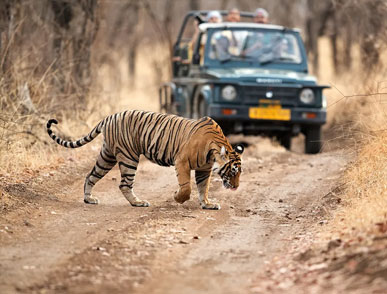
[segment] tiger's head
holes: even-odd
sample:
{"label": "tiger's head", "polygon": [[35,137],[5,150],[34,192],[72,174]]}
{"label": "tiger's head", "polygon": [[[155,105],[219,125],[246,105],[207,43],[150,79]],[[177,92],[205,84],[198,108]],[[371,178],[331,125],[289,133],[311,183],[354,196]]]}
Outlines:
{"label": "tiger's head", "polygon": [[228,151],[223,145],[221,148],[219,153],[215,154],[215,161],[212,170],[213,172],[218,174],[222,179],[224,187],[228,189],[235,190],[239,187],[239,181],[240,175],[242,171],[241,166],[241,159],[240,155],[243,153],[244,149],[243,145],[237,145],[234,150]]}

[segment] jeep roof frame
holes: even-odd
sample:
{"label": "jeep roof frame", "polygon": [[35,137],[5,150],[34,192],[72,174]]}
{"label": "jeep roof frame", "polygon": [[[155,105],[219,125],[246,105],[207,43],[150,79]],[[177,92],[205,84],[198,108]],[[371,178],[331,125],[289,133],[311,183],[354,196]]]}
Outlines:
{"label": "jeep roof frame", "polygon": [[231,29],[236,28],[236,29],[240,28],[253,29],[259,29],[276,30],[294,32],[300,32],[300,29],[296,28],[291,29],[283,26],[271,24],[260,24],[256,23],[240,22],[237,23],[233,22],[224,22],[220,23],[203,23],[199,25],[199,29],[202,33],[208,29]]}
{"label": "jeep roof frame", "polygon": [[[179,45],[181,41],[183,33],[190,18],[197,18],[204,23],[201,17],[205,17],[209,12],[214,10],[194,10],[188,12],[185,16],[183,22],[181,26],[175,43],[173,47],[173,56],[177,56],[179,49]],[[288,30],[298,32],[301,30],[294,28],[295,29],[290,29],[282,26],[269,24],[255,24],[246,22],[240,22],[242,28],[242,23],[245,25],[243,26],[255,25],[254,27],[264,28],[268,29],[272,28],[273,29]],[[239,15],[242,17],[254,19],[254,12],[241,11]],[[222,16],[226,16],[228,14],[228,10],[217,10]],[[235,23],[231,23],[225,22],[217,25],[221,26],[226,24],[230,26],[231,24],[238,25]]]}

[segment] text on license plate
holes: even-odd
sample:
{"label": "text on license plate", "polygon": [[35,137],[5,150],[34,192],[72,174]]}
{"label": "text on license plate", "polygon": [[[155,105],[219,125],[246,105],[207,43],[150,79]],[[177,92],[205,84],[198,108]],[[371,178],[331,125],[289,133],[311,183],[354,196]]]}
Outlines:
{"label": "text on license plate", "polygon": [[286,120],[284,121],[290,120],[291,116],[291,112],[290,109],[284,109],[277,107],[253,107],[249,109],[249,117],[253,119],[277,120]]}

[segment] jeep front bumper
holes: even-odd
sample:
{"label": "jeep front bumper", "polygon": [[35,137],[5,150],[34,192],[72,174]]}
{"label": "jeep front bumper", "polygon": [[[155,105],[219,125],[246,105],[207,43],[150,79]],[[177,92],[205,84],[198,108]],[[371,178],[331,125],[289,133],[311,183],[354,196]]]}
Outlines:
{"label": "jeep front bumper", "polygon": [[255,134],[263,132],[283,132],[290,131],[294,134],[299,133],[302,127],[308,125],[322,125],[326,123],[326,108],[310,108],[296,107],[288,108],[284,107],[280,109],[283,112],[288,113],[288,115],[276,117],[257,118],[251,116],[251,108],[257,108],[257,106],[237,105],[226,105],[210,104],[208,107],[208,115],[220,124],[222,128],[226,128],[229,133],[237,133],[242,132]]}

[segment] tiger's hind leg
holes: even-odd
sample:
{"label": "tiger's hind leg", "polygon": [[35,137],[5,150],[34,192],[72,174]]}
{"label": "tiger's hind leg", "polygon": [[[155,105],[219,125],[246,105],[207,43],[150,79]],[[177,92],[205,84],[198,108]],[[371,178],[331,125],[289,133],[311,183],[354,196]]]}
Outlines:
{"label": "tiger's hind leg", "polygon": [[98,199],[91,195],[91,191],[94,185],[101,179],[114,167],[117,162],[115,156],[107,149],[105,144],[104,144],[97,159],[96,163],[91,172],[87,175],[84,186],[84,202],[88,204],[98,204]]}
{"label": "tiger's hind leg", "polygon": [[121,191],[125,198],[129,201],[132,206],[139,207],[149,207],[150,205],[148,201],[139,199],[135,194],[133,190],[134,179],[138,164],[138,158],[134,159],[130,159],[120,153],[117,157],[121,174],[121,182],[119,187]]}
{"label": "tiger's hind leg", "polygon": [[195,178],[199,194],[199,198],[200,204],[203,209],[209,209],[218,210],[220,209],[220,205],[216,203],[211,203],[208,198],[208,192],[210,181],[211,174],[211,170],[196,170],[195,173]]}

